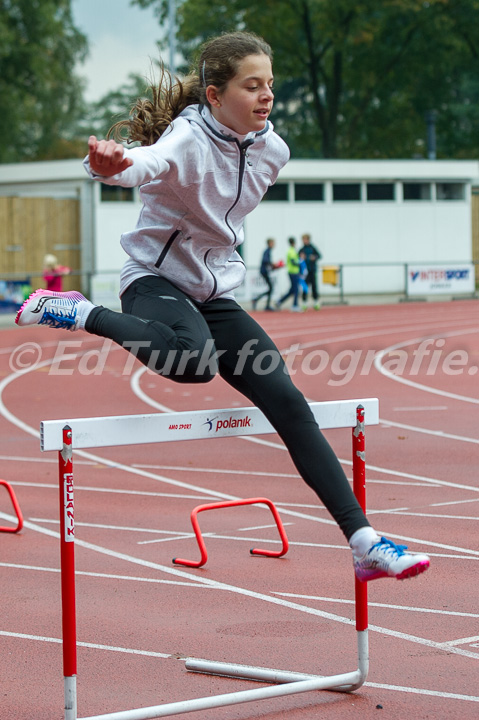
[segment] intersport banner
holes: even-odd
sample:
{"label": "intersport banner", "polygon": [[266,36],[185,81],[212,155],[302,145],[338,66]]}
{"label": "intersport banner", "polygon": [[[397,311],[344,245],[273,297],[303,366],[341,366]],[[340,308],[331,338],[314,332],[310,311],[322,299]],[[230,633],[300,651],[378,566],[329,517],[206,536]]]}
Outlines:
{"label": "intersport banner", "polygon": [[460,294],[469,294],[474,293],[475,289],[474,264],[470,263],[462,264],[440,265],[409,265],[407,275],[407,295]]}

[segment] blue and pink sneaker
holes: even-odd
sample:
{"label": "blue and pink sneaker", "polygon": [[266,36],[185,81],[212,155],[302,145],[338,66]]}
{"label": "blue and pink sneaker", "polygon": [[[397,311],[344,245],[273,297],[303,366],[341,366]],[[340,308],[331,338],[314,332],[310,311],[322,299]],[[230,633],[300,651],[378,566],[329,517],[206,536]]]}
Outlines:
{"label": "blue and pink sneaker", "polygon": [[414,554],[405,552],[407,546],[397,545],[383,536],[379,541],[372,545],[368,551],[361,557],[353,557],[354,566],[356,577],[363,582],[385,577],[394,577],[399,580],[414,577],[427,570],[430,564],[430,558],[424,554]]}
{"label": "blue and pink sneaker", "polygon": [[75,291],[65,292],[57,292],[40,289],[32,293],[23,304],[17,314],[14,322],[20,326],[39,325],[46,325],[53,328],[66,329],[73,331],[84,327],[84,322],[89,312],[94,306],[80,293]]}

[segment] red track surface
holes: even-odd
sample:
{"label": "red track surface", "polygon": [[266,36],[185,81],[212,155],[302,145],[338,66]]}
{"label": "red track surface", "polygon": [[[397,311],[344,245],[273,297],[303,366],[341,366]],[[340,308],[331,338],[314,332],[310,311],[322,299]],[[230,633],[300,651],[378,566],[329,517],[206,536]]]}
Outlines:
{"label": "red track surface", "polygon": [[[238,438],[74,452],[77,539],[78,699],[80,717],[247,689],[257,683],[188,673],[181,658],[189,656],[318,674],[345,672],[356,668],[352,573],[350,553],[340,532],[299,477],[278,438],[270,434],[255,442]],[[431,570],[413,581],[380,580],[370,584],[370,672],[366,684],[355,694],[317,692],[188,714],[193,719],[302,718],[472,719],[478,717],[479,609],[477,603],[477,564],[479,560],[478,422],[479,302],[460,302],[324,308],[321,312],[256,314],[291,360],[296,382],[311,401],[379,396],[381,425],[368,428],[366,438],[368,513],[376,530],[431,556]],[[113,346],[98,357],[84,353],[103,348],[103,339],[36,327],[1,331],[0,476],[12,484],[26,520],[21,534],[0,534],[0,582],[2,605],[0,624],[0,720],[62,720],[63,697],[56,453],[40,453],[37,433],[42,419],[243,406],[248,403],[219,379],[201,386],[174,385],[135,366],[130,370],[128,354]],[[167,574],[173,556],[200,557],[188,517],[193,506],[222,499],[218,492],[245,498],[260,495],[273,499],[281,514],[291,547],[281,560],[250,556],[248,548],[277,540],[277,531],[266,508],[246,506],[207,513],[201,522],[208,549],[208,563],[201,569],[176,568],[184,577]],[[326,433],[351,476],[351,432],[336,430]],[[0,525],[12,511],[8,494],[0,487]],[[382,372],[373,364],[373,355],[393,346],[401,352],[382,356]],[[217,582],[216,588],[202,584],[203,577]],[[28,367],[38,352],[39,366]],[[113,469],[105,459],[122,464]]]}

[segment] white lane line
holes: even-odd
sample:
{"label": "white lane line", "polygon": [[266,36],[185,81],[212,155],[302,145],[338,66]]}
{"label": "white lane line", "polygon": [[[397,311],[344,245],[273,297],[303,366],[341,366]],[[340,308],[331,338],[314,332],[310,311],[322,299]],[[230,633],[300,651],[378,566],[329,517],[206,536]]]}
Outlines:
{"label": "white lane line", "polygon": [[[53,457],[30,457],[20,456],[0,455],[0,460],[3,461],[22,462],[41,463],[58,464],[58,460]],[[79,460],[78,464],[90,466],[96,464],[89,461],[85,461]]]}
{"label": "white lane line", "polygon": [[445,519],[462,520],[471,520],[475,521],[479,520],[479,516],[464,516],[458,515],[438,514],[423,512],[422,513],[409,511],[408,508],[396,508],[398,509],[380,510],[374,510],[372,511],[368,510],[368,514],[372,514],[376,515],[381,514],[387,514],[403,516],[411,516],[427,518]]}
{"label": "white lane line", "polygon": [[468,644],[477,643],[478,640],[479,642],[479,636],[473,636],[471,637],[463,638],[455,640],[448,641],[443,643],[444,646],[456,646],[462,644]]}
{"label": "white lane line", "polygon": [[427,411],[446,411],[448,408],[448,406],[443,405],[441,406],[419,406],[403,407],[405,406],[397,407],[393,407],[393,411],[400,412],[416,412]]}
{"label": "white lane line", "polygon": [[[466,490],[473,492],[479,492],[479,487],[472,485],[465,484],[448,481],[444,481],[439,479],[407,472],[387,469],[383,467],[367,464],[367,471],[373,471],[388,475],[392,475],[396,476],[424,482],[428,484],[435,485],[457,489]],[[352,460],[341,460],[342,464],[352,465]]]}
{"label": "white lane line", "polygon": [[[190,499],[210,502],[218,499],[216,495],[195,495],[175,493],[168,493],[112,488],[103,488],[96,486],[75,486],[75,493],[82,491],[143,496],[150,497],[167,498]],[[20,481],[9,481],[12,486],[19,486],[26,487],[50,489],[58,491],[58,484]],[[75,459],[75,465],[79,464]],[[315,506],[306,506],[309,507],[317,507]],[[56,463],[58,466],[58,459]]]}
{"label": "white lane line", "polygon": [[[267,524],[269,525],[253,526],[241,528],[237,528],[237,532],[245,532],[255,530],[277,528],[276,524]],[[295,524],[290,522],[288,523],[283,523],[283,526],[290,526]]]}
{"label": "white lane line", "polygon": [[449,506],[453,505],[466,504],[477,502],[479,502],[479,498],[470,498],[472,499],[459,500],[455,501],[451,501],[436,503],[431,503],[430,506],[431,507]]}
{"label": "white lane line", "polygon": [[[133,532],[159,534],[164,535],[173,536],[177,539],[181,537],[190,538],[195,536],[193,532],[173,531],[162,530],[153,528],[121,526],[107,524],[80,522],[75,520],[75,526],[80,527],[103,529],[125,532]],[[32,517],[28,519],[32,522],[47,524],[53,524],[58,525],[60,520],[56,519],[40,518]]]}
{"label": "white lane line", "polygon": [[[462,617],[479,618],[479,614],[473,613],[455,611],[451,611],[428,608],[409,606],[398,605],[387,603],[380,603],[368,601],[368,606],[389,609],[412,612],[416,612],[428,614],[435,614],[446,615],[456,617]],[[291,597],[299,599],[306,599],[325,602],[354,605],[356,601],[349,599],[338,598],[283,592],[275,591],[271,591],[273,595],[278,595],[284,597]],[[474,640],[477,638],[471,638]]]}
{"label": "white lane line", "polygon": [[[192,581],[197,581],[216,589],[244,596],[253,599],[284,607],[288,609],[323,618],[351,626],[355,626],[355,621],[352,619],[286,600],[207,578],[198,578],[190,573],[139,558],[75,538],[75,545],[102,554],[130,563],[136,564],[171,575]],[[374,625],[370,625],[368,630],[416,644],[478,660],[479,654],[459,648],[447,646],[446,649],[441,643],[417,636]],[[59,539],[59,533],[25,520],[24,527],[42,534]]]}
{"label": "white lane line", "polygon": [[[146,651],[134,649],[103,645],[78,641],[76,646],[81,647],[118,652],[136,655],[168,659],[175,656],[168,654],[151,651]],[[62,639],[19,633],[4,631],[0,631],[1,636],[32,640],[53,643],[63,643]]]}
{"label": "white lane line", "polygon": [[416,694],[431,696],[439,698],[461,700],[475,702],[479,702],[479,697],[433,690],[413,688],[412,687],[398,686],[387,684],[383,684],[371,682],[367,682],[363,685],[373,688]]}
{"label": "white lane line", "polygon": [[395,427],[410,431],[448,439],[475,444],[479,444],[479,439],[461,435],[458,435],[440,430],[434,430],[397,422],[384,419],[385,418],[380,418],[380,424],[392,427]]}
{"label": "white lane line", "polygon": [[[364,683],[364,687],[368,687],[398,692],[431,696],[445,699],[460,700],[474,702],[479,702],[479,697],[455,693],[446,692],[426,689],[370,682],[368,681]],[[138,655],[156,658],[168,659],[172,658],[182,660],[176,653],[172,654],[141,650],[121,647],[102,645],[91,643],[77,641],[77,645],[80,647]],[[55,638],[3,631],[0,630],[0,636],[44,642],[62,644],[62,638]]]}
{"label": "white lane line", "polygon": [[[222,533],[211,532],[205,533],[204,531],[201,536],[213,538],[219,540],[228,540],[251,543],[281,545],[281,540],[264,538],[255,538],[240,536],[226,535]],[[338,546],[313,543],[308,543],[289,541],[289,547],[308,547],[333,549],[350,550],[346,545]],[[158,540],[153,540],[140,541],[136,544],[140,545],[155,544],[158,542],[164,542],[164,539]],[[188,539],[186,536],[178,539]],[[193,534],[189,537],[195,537]]]}
{"label": "white lane line", "polygon": [[408,379],[394,373],[386,369],[382,363],[384,356],[396,350],[415,344],[419,344],[425,340],[450,337],[455,337],[470,334],[479,333],[478,327],[467,330],[462,330],[452,331],[424,336],[397,343],[377,352],[374,362],[377,371],[384,376],[393,381],[404,384],[422,391],[441,396],[474,404],[479,404],[479,399],[450,392],[419,383]]}
{"label": "white lane line", "polygon": [[[201,588],[210,589],[209,586],[191,582],[187,582],[172,580],[168,580],[156,578],[149,578],[125,575],[112,574],[93,572],[75,570],[75,576],[85,576],[98,578],[150,583],[183,586],[193,588]],[[23,570],[55,573],[60,574],[62,569],[47,567],[26,565],[22,564],[0,562],[0,567]]]}

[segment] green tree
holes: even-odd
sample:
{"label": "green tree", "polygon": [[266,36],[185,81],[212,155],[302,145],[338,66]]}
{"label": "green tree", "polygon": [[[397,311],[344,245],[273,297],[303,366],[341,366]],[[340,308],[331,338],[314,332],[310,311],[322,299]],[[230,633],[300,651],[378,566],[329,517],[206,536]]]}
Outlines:
{"label": "green tree", "polygon": [[[426,112],[437,111],[438,155],[457,158],[479,151],[479,137],[476,127],[479,60],[479,0],[290,0],[229,0],[177,0],[178,46],[188,62],[203,39],[217,33],[237,29],[250,29],[265,37],[275,51],[275,84],[276,102],[273,119],[279,132],[285,136],[295,157],[409,157],[425,153]],[[161,23],[167,22],[168,0],[131,0],[141,7],[154,6]]]}
{"label": "green tree", "polygon": [[0,162],[13,162],[78,156],[78,142],[76,136],[76,122],[84,111],[82,82],[74,75],[74,65],[86,55],[87,41],[84,35],[74,26],[71,11],[71,0],[0,0],[0,100],[1,104],[0,123]]}

